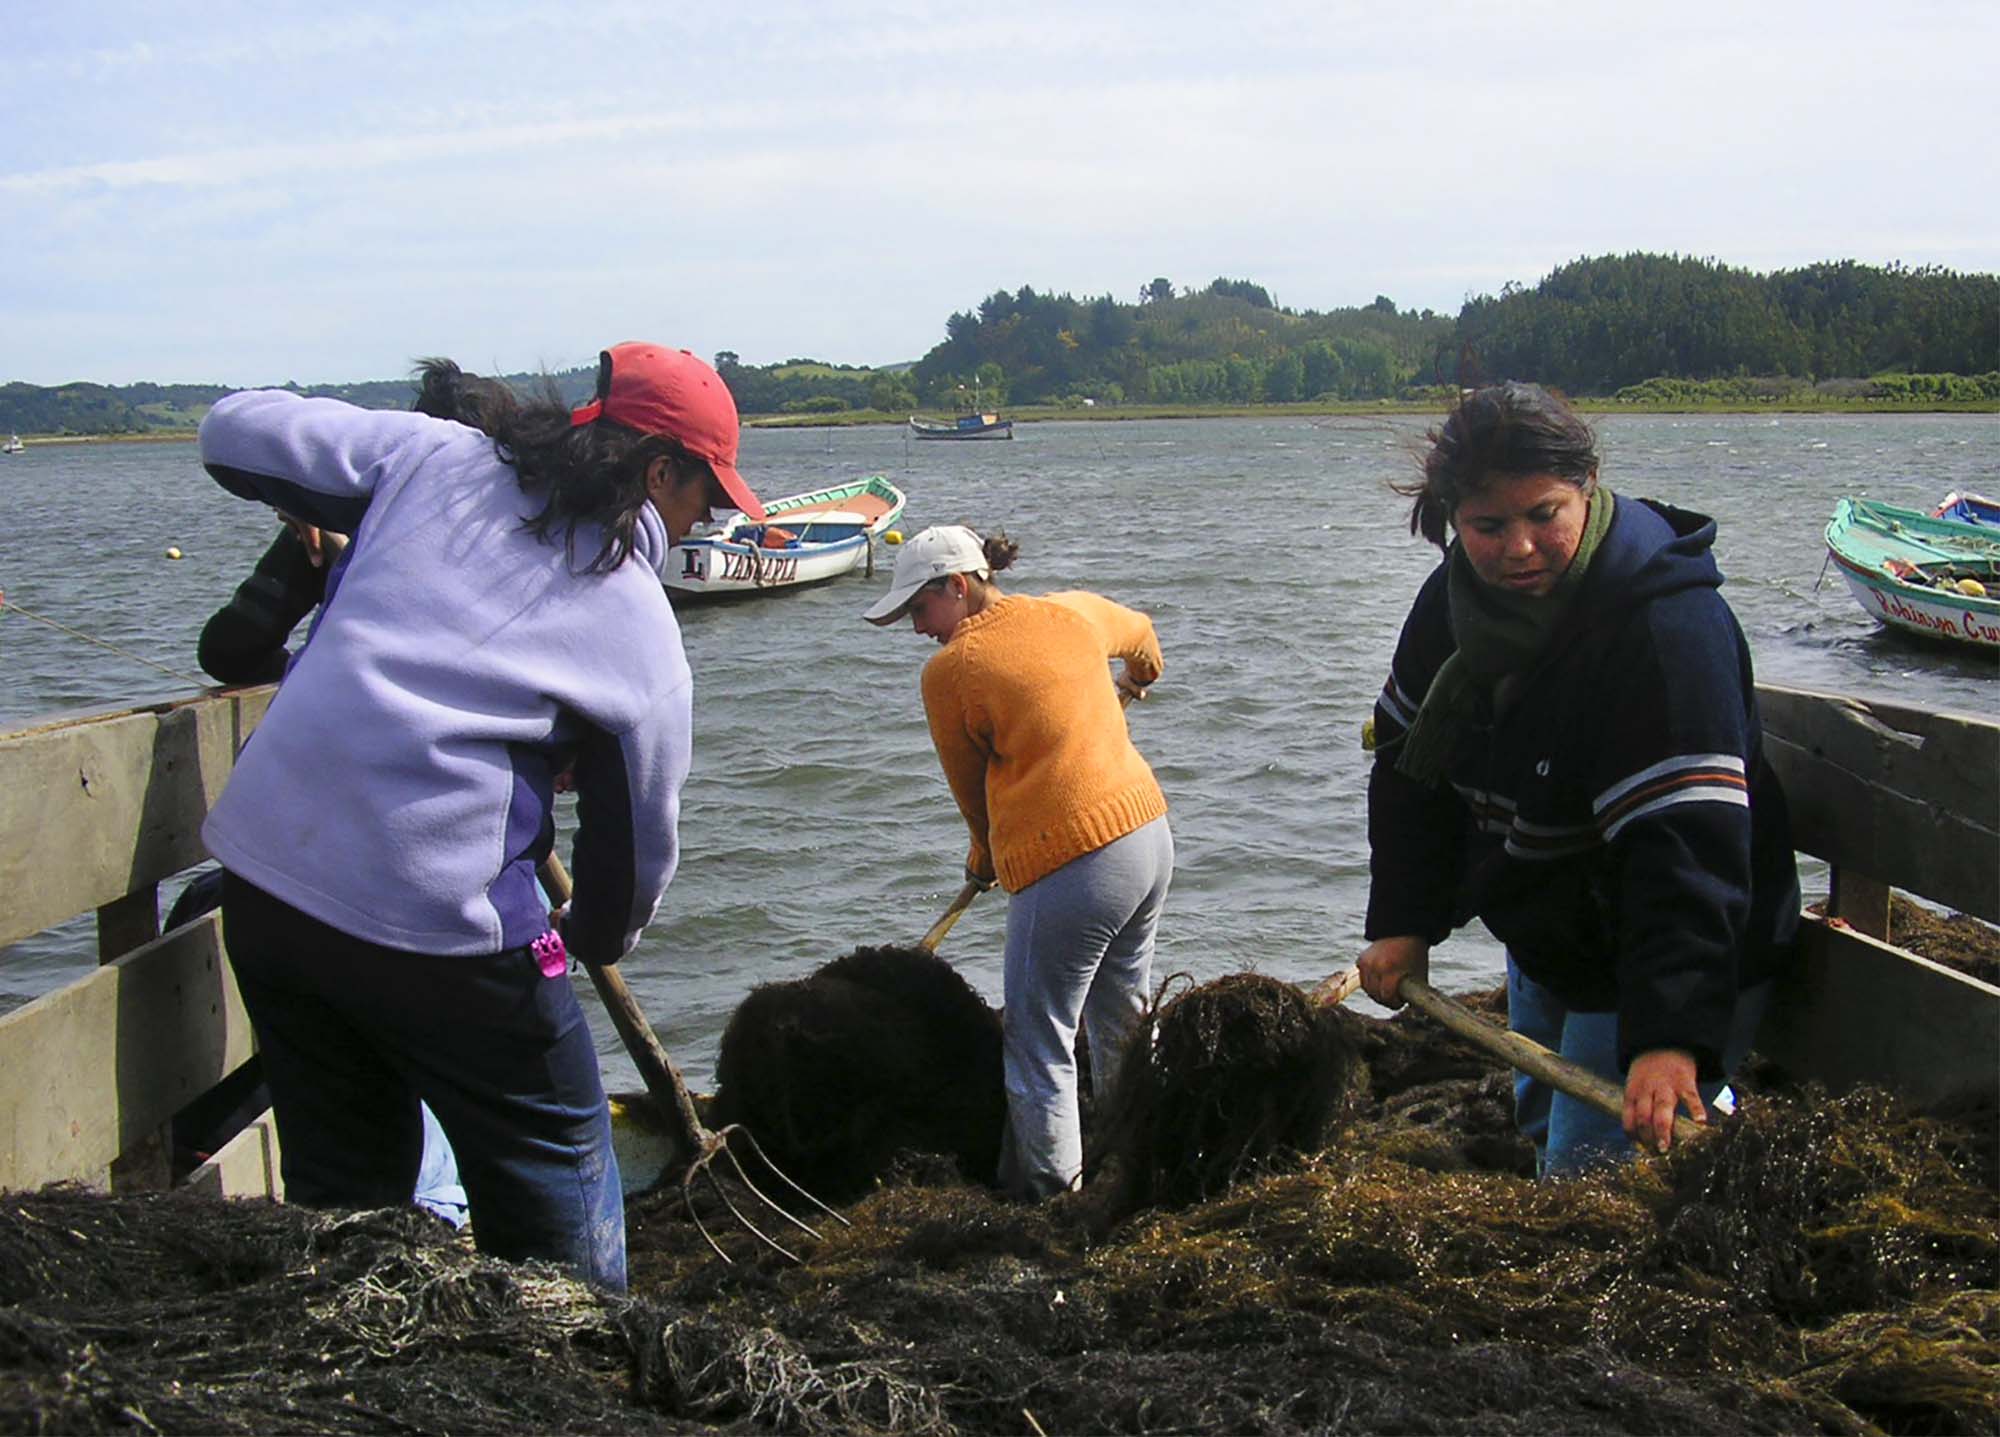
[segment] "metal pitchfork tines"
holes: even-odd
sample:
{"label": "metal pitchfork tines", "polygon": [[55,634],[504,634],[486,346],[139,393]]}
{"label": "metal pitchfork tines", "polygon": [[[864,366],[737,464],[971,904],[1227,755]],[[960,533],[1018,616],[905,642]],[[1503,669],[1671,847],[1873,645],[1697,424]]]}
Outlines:
{"label": "metal pitchfork tines", "polygon": [[[758,1226],[733,1201],[713,1168],[718,1158],[726,1160],[730,1173],[763,1205],[792,1226],[817,1239],[821,1233],[755,1185],[730,1147],[731,1137],[740,1137],[760,1164],[803,1201],[846,1227],[849,1220],[795,1182],[769,1159],[750,1131],[737,1123],[712,1131],[702,1122],[679,1071],[651,1027],[617,967],[585,963],[597,993],[645,1083],[649,1094],[668,1122],[677,1152],[689,1160],[680,1182],[682,1196],[695,1225],[715,1254],[727,1263],[733,1261],[707,1229],[694,1202],[693,1185],[697,1176],[705,1177],[716,1197],[745,1230],[788,1260],[799,1262],[799,1257]],[[539,878],[554,907],[568,903],[572,891],[569,875],[553,853],[540,864]]]}

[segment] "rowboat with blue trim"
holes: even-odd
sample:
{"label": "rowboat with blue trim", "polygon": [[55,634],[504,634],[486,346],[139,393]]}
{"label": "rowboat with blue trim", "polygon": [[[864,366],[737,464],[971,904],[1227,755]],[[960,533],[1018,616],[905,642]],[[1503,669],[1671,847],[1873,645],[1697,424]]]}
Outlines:
{"label": "rowboat with blue trim", "polygon": [[1878,622],[1896,631],[2000,653],[2000,534],[1982,524],[1967,524],[1867,499],[1842,499],[1824,533],[1829,553],[1861,607]]}
{"label": "rowboat with blue trim", "polygon": [[766,519],[760,523],[736,514],[718,529],[695,533],[671,549],[663,582],[675,602],[799,587],[842,576],[864,565],[872,571],[873,543],[899,519],[905,504],[904,492],[877,474],[854,482],[765,502]]}
{"label": "rowboat with blue trim", "polygon": [[2000,501],[1971,491],[1950,491],[1931,512],[1933,517],[1964,523],[2000,527]]}

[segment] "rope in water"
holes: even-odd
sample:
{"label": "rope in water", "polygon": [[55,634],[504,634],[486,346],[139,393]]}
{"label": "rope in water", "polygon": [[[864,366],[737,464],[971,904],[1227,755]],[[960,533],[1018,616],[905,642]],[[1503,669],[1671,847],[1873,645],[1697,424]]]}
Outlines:
{"label": "rope in water", "polygon": [[73,628],[22,606],[18,602],[8,600],[4,590],[0,590],[0,612],[13,612],[66,634],[106,649],[123,657],[148,666],[168,675],[204,688],[210,686],[210,681],[169,667],[123,648],[116,644]]}

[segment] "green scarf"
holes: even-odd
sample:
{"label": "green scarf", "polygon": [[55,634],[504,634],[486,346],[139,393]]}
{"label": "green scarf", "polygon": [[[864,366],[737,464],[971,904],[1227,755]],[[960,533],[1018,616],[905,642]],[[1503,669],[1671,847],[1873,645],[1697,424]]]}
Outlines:
{"label": "green scarf", "polygon": [[1611,526],[1615,502],[1611,491],[1600,486],[1592,497],[1576,555],[1549,595],[1536,597],[1498,589],[1479,579],[1456,539],[1447,556],[1448,613],[1457,649],[1439,669],[1402,743],[1396,770],[1432,787],[1443,782],[1466,734],[1491,712],[1496,691],[1525,674],[1544,654],[1600,543]]}

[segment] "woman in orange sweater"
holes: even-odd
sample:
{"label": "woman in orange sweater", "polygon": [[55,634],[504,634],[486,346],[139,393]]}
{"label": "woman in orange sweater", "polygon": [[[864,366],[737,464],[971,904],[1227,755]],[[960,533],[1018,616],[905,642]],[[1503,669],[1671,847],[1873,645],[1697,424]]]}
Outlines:
{"label": "woman in orange sweater", "polygon": [[[963,526],[940,526],[916,535],[900,551],[891,588],[864,616],[882,626],[910,615],[915,630],[943,646],[924,666],[922,690],[931,733],[952,793],[970,829],[969,878],[1002,884],[1010,894],[1004,964],[1005,1072],[1009,1117],[1000,1177],[1010,1191],[1041,1198],[1077,1185],[1083,1167],[1074,1042],[1081,1020],[1090,1032],[1094,1093],[1106,1095],[1147,997],[1155,932],[1173,872],[1173,843],[1160,784],[1130,740],[1120,697],[1139,698],[1162,671],[1162,657],[1148,616],[1084,591],[1032,597],[1004,595],[992,580],[1019,552],[1003,535],[986,540]],[[1115,682],[1107,663],[1114,658],[1124,661]]]}

